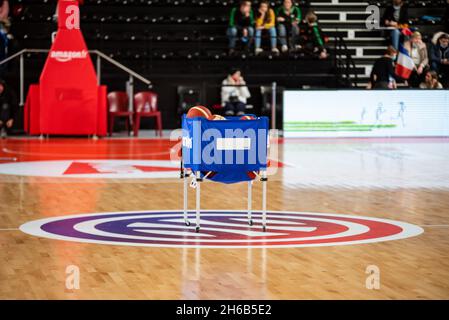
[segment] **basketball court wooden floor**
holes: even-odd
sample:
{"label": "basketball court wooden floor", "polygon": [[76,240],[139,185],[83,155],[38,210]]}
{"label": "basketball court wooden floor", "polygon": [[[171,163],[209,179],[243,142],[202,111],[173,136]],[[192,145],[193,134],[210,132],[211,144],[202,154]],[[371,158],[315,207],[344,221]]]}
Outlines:
{"label": "basketball court wooden floor", "polygon": [[[99,243],[90,240],[60,239],[30,234],[31,224],[36,220],[53,218],[62,219],[68,215],[147,211],[146,222],[154,215],[165,215],[164,210],[179,211],[182,207],[182,184],[176,164],[170,163],[170,151],[174,144],[168,140],[112,140],[58,139],[49,140],[25,139],[2,140],[0,155],[0,299],[404,299],[449,299],[449,139],[323,140],[280,140],[278,144],[281,166],[270,178],[268,188],[268,208],[270,212],[310,213],[293,226],[295,217],[285,218],[272,213],[267,236],[261,235],[258,223],[249,231],[244,219],[233,219],[234,228],[213,217],[208,220],[228,232],[204,230],[199,239],[214,239],[214,235],[233,241],[231,246],[210,248],[205,245],[182,245],[196,236],[191,229],[178,227],[179,240],[171,245],[135,245],[131,242]],[[202,189],[202,208],[208,209],[232,216],[234,210],[245,212],[247,185],[227,185],[205,182]],[[324,219],[352,216],[359,234],[344,243],[326,243],[328,234],[351,229],[347,219],[347,227],[319,219],[314,213],[325,213]],[[372,228],[376,220],[406,223],[409,231],[406,236],[375,241],[379,234],[398,227],[384,223],[370,241],[361,240],[367,232],[364,223]],[[306,236],[312,234],[317,237],[306,246],[287,238],[287,245],[272,246],[269,237],[282,237],[290,232]],[[79,269],[79,288],[67,286],[70,266]],[[254,183],[254,207],[260,209],[260,183]],[[158,227],[145,222],[146,230],[136,232],[151,234]],[[171,231],[163,227],[158,231],[160,237],[167,236]],[[193,191],[190,191],[189,208],[194,209]],[[263,241],[248,245],[247,238]],[[67,236],[71,237],[76,233],[73,229]],[[125,226],[138,228],[136,223]]]}

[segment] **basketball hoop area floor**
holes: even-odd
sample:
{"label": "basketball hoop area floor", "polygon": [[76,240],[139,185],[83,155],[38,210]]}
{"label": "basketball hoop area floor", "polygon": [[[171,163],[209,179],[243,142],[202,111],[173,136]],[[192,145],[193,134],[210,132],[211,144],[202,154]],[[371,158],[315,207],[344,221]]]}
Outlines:
{"label": "basketball hoop area floor", "polygon": [[[430,299],[449,299],[449,139],[289,139],[273,141],[272,148],[277,148],[279,158],[272,158],[273,167],[268,184],[269,227],[266,234],[261,233],[259,214],[255,212],[255,226],[249,227],[245,220],[247,184],[226,185],[209,182],[202,183],[202,208],[210,212],[199,235],[181,223],[164,221],[164,217],[176,218],[182,208],[182,182],[179,178],[179,164],[169,161],[176,142],[153,139],[52,139],[14,139],[0,140],[0,299]],[[82,215],[87,218],[106,213],[103,225],[86,225],[64,231],[61,223],[48,226],[33,222]],[[407,232],[386,222],[376,228],[379,235],[395,228],[406,235],[376,241],[377,234],[369,241],[362,241],[376,219],[407,224]],[[256,211],[261,209],[261,183],[254,182],[253,206]],[[350,231],[354,233],[350,241],[329,243],[329,238]],[[108,213],[128,213],[132,219],[119,225]],[[79,228],[90,229],[93,234],[89,239],[76,239]],[[113,241],[94,241],[111,230],[117,233]],[[194,190],[189,188],[189,209],[195,209]],[[146,242],[145,238],[169,239],[173,242]],[[353,217],[337,225],[335,220],[347,216]],[[364,226],[356,223],[358,217],[363,218]],[[298,240],[308,238],[308,245]],[[163,220],[150,220],[157,215]],[[295,220],[301,213],[305,219]],[[45,226],[47,234],[39,234]]]}

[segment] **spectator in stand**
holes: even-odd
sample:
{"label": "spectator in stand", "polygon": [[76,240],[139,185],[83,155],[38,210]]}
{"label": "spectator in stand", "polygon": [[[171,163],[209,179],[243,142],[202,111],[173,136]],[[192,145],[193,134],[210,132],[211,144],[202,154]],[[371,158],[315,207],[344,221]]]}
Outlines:
{"label": "spectator in stand", "polygon": [[439,33],[434,37],[432,47],[431,45],[430,51],[431,69],[435,71],[440,75],[442,84],[445,88],[449,88],[449,35],[445,33]]}
{"label": "spectator in stand", "polygon": [[247,99],[251,97],[251,95],[239,69],[234,68],[230,72],[226,79],[222,83],[221,95],[222,99],[222,105],[224,106],[226,115],[231,116],[235,115],[239,116],[245,114]]}
{"label": "spectator in stand", "polygon": [[276,21],[274,10],[270,8],[269,0],[262,0],[259,5],[258,10],[256,14],[256,25],[255,46],[255,50],[256,56],[264,51],[261,47],[262,41],[262,35],[263,31],[268,32],[270,39],[272,53],[279,54],[279,50],[277,48],[277,36],[276,29],[275,25]]}
{"label": "spectator in stand", "polygon": [[299,24],[303,21],[302,13],[301,9],[295,5],[292,0],[284,0],[282,6],[277,9],[276,14],[277,26],[279,41],[281,45],[281,52],[287,52],[289,47],[288,44],[288,35],[290,35],[290,48],[294,49],[298,44],[299,28]]}
{"label": "spectator in stand", "polygon": [[368,89],[396,89],[396,77],[394,66],[394,59],[396,61],[397,51],[393,46],[389,46],[384,55],[375,62],[371,73],[370,80],[368,85]]}
{"label": "spectator in stand", "polygon": [[425,77],[424,80],[419,86],[420,89],[443,89],[443,85],[439,82],[438,74],[434,71],[430,71],[430,70],[425,73]]}
{"label": "spectator in stand", "polygon": [[7,56],[9,40],[8,35],[10,26],[9,13],[9,1],[7,0],[0,0],[0,61],[5,59]]}
{"label": "spectator in stand", "polygon": [[18,106],[16,97],[13,91],[9,89],[5,82],[2,80],[0,80],[0,136],[5,139],[7,133],[12,127],[14,123],[15,115],[16,115]]}
{"label": "spectator in stand", "polygon": [[304,25],[300,27],[301,36],[300,37],[300,42],[305,51],[317,56],[321,59],[326,59],[328,56],[327,51],[325,47],[325,40],[322,34],[322,32],[318,24],[318,19],[316,15],[313,11],[309,11],[306,15]]}
{"label": "spectator in stand", "polygon": [[428,52],[426,44],[422,40],[422,34],[416,31],[411,36],[410,40],[404,42],[404,48],[407,49],[410,55],[414,62],[415,67],[408,81],[411,87],[417,88],[424,79],[425,71],[427,71],[429,67],[429,63]]}
{"label": "spectator in stand", "polygon": [[239,37],[240,35],[242,42],[248,50],[250,43],[254,36],[254,16],[253,11],[251,7],[251,1],[241,1],[239,7],[234,8],[231,10],[230,17],[229,25],[227,33],[229,40],[229,53],[234,54],[238,36]]}
{"label": "spectator in stand", "polygon": [[391,39],[393,47],[397,50],[399,49],[400,40],[401,36],[401,28],[408,27],[408,9],[403,0],[392,0],[392,5],[388,6],[385,11],[382,20],[382,24],[386,27],[392,28],[391,33]]}

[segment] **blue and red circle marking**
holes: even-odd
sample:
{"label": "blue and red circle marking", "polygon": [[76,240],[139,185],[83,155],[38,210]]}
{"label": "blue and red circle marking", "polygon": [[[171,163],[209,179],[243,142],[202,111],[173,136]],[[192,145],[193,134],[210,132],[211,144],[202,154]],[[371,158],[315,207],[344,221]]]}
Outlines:
{"label": "blue and red circle marking", "polygon": [[[368,217],[335,214],[300,212],[268,212],[267,218],[268,228],[266,232],[262,232],[260,211],[253,214],[254,226],[249,226],[247,222],[247,213],[243,211],[218,211],[208,210],[201,213],[201,231],[195,234],[194,226],[187,227],[184,223],[182,211],[115,212],[117,213],[87,214],[50,218],[33,221],[24,224],[19,228],[22,232],[40,237],[69,241],[113,245],[156,247],[195,247],[214,248],[303,247],[348,245],[379,242],[409,238],[423,233],[423,229],[418,226],[403,222],[391,220]],[[189,218],[194,220],[194,213],[189,211]]]}

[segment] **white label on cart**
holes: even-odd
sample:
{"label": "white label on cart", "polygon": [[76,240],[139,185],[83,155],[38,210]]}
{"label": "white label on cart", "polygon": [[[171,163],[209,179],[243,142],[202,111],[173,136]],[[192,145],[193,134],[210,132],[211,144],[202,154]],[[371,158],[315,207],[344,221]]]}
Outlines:
{"label": "white label on cart", "polygon": [[182,145],[187,148],[191,149],[192,147],[192,139],[189,137],[182,137]]}
{"label": "white label on cart", "polygon": [[217,150],[249,150],[251,145],[251,139],[249,138],[218,138],[217,141]]}

